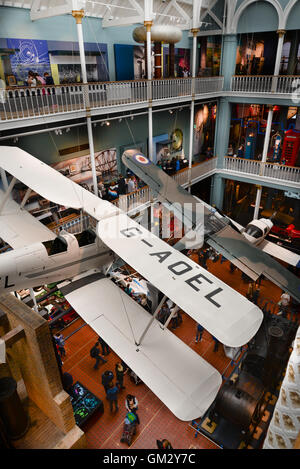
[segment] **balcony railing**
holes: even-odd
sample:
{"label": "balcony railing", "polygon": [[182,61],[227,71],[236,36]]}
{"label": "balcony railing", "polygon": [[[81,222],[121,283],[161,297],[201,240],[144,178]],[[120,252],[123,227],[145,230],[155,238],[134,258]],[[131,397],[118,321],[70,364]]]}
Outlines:
{"label": "balcony railing", "polygon": [[275,76],[271,75],[265,76],[256,75],[254,76],[233,76],[231,82],[231,91],[242,93],[266,93],[287,94],[291,94],[295,93],[300,86],[300,76]]}
{"label": "balcony railing", "polygon": [[[127,81],[92,83],[86,85],[80,84],[72,84],[30,87],[12,87],[5,90],[0,90],[0,120],[6,121],[11,120],[45,116],[78,111],[84,111],[86,107],[94,110],[129,104],[131,105],[148,102],[148,82],[144,80],[136,80],[134,81]],[[151,98],[154,103],[163,100],[173,100],[192,97],[192,78],[177,78],[173,79],[151,80]],[[223,77],[208,77],[200,78],[196,77],[195,82],[195,95],[220,92],[223,86]]]}
{"label": "balcony railing", "polygon": [[224,170],[250,175],[254,175],[260,177],[270,178],[275,179],[289,183],[298,183],[300,189],[300,168],[277,164],[278,163],[264,163],[260,161],[254,160],[250,160],[232,157],[224,157]]}

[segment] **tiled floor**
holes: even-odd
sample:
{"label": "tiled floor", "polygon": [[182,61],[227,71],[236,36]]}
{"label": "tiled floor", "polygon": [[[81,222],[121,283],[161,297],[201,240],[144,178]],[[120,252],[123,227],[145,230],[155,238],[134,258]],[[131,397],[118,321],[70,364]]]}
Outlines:
{"label": "tiled floor", "polygon": [[[127,392],[133,394],[138,398],[140,423],[137,433],[134,438],[131,447],[135,449],[156,449],[156,439],[167,438],[176,449],[185,449],[192,448],[207,449],[216,448],[214,444],[201,435],[195,438],[195,431],[189,426],[189,422],[179,421],[157,397],[143,383],[136,386],[126,375],[123,383],[126,387],[119,396],[119,412],[111,414],[101,381],[102,372],[108,369],[114,370],[115,364],[119,359],[113,351],[109,354],[107,363],[100,366],[96,372],[93,368],[94,361],[89,354],[90,349],[97,339],[97,335],[88,325],[84,325],[80,330],[71,336],[66,342],[66,350],[67,354],[64,360],[63,371],[67,371],[72,374],[74,381],[78,380],[104,402],[104,414],[92,417],[84,428],[87,440],[88,448],[117,449],[124,449],[128,448],[127,444],[120,442],[124,419],[126,413],[124,403]],[[222,345],[217,352],[213,352],[214,343],[209,333],[205,331],[201,343],[195,343],[196,322],[187,315],[183,313],[183,323],[173,332],[183,341],[204,358],[223,374],[229,375],[231,370],[230,359],[225,356]],[[221,263],[208,261],[208,270],[231,286],[245,295],[249,285],[241,281],[241,273],[237,270],[231,275],[229,268],[229,262]],[[281,290],[266,280],[262,281],[260,296],[278,302]],[[85,323],[79,319],[64,331],[65,337]]]}

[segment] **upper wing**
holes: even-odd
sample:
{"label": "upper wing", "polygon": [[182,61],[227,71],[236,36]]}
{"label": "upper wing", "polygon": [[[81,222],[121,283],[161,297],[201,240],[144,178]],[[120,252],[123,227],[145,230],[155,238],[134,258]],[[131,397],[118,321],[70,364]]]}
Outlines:
{"label": "upper wing", "polygon": [[97,233],[101,240],[122,258],[126,262],[139,272],[150,282],[167,296],[184,311],[192,317],[225,345],[237,347],[247,343],[257,331],[263,319],[263,315],[259,308],[194,262],[131,219],[125,214],[120,214],[114,217],[99,221],[97,225]]}
{"label": "upper wing", "polygon": [[[207,206],[184,190],[173,180],[159,168],[154,165],[136,150],[128,150],[123,153],[122,159],[125,164],[148,184],[154,192],[158,194],[158,199],[170,205],[176,202],[180,205],[190,205],[189,209],[184,209],[182,218],[185,223],[192,228],[200,229],[205,238],[205,241],[236,265],[250,277],[255,280],[262,274],[276,284],[289,293],[289,294],[300,302],[300,280],[294,275],[267,254],[251,244],[235,229],[230,225],[230,220],[216,215]],[[203,212],[203,225],[195,223],[197,211],[197,203],[201,204]]]}
{"label": "upper wing", "polygon": [[202,416],[215,398],[222,382],[220,373],[167,329],[162,329],[158,321],[154,320],[152,324],[140,345],[136,345],[152,316],[112,282],[101,274],[92,274],[74,281],[60,289],[68,301],[81,316],[112,348],[139,377],[180,420],[188,421]]}
{"label": "upper wing", "polygon": [[[56,235],[40,222],[26,210],[22,210],[14,200],[8,199],[0,215],[0,237],[14,249],[22,247],[32,243],[54,239]],[[0,189],[0,202],[4,196],[4,192]]]}
{"label": "upper wing", "polygon": [[95,218],[109,216],[120,211],[112,204],[97,197],[77,184],[61,174],[53,168],[39,160],[20,148],[12,147],[2,146],[0,156],[0,167],[19,180],[46,199],[56,203],[56,204],[83,210]]}

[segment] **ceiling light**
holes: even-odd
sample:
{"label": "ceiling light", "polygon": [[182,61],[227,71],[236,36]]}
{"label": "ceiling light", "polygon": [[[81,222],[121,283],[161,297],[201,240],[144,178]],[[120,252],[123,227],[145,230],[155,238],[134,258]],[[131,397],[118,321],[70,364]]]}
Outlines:
{"label": "ceiling light", "polygon": [[106,125],[109,126],[110,124],[110,122],[108,121],[106,121]]}

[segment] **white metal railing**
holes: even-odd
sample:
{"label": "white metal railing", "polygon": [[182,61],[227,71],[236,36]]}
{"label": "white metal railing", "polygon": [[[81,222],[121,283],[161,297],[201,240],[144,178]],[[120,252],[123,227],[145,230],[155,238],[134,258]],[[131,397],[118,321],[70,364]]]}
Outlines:
{"label": "white metal railing", "polygon": [[195,95],[200,94],[221,92],[223,90],[224,78],[223,76],[217,76],[215,77],[196,77],[195,80]]}
{"label": "white metal railing", "polygon": [[152,81],[152,100],[158,100],[174,98],[184,96],[191,96],[191,78],[178,78],[176,79],[158,79]]}
{"label": "white metal railing", "polygon": [[223,169],[229,171],[240,173],[244,173],[248,175],[253,175],[261,177],[265,177],[284,181],[288,182],[299,183],[299,189],[300,187],[300,168],[277,164],[278,163],[264,163],[260,161],[244,159],[232,157],[224,157],[224,165]]}
{"label": "white metal railing", "polygon": [[267,76],[262,76],[259,75],[255,76],[233,76],[231,80],[231,91],[240,92],[267,93],[290,94],[296,91],[300,84],[300,76],[287,76],[283,75],[273,76],[271,75]]}
{"label": "white metal railing", "polygon": [[216,169],[217,165],[217,158],[215,157],[206,161],[193,165],[191,169],[187,168],[175,174],[173,177],[178,184],[183,186],[190,183],[188,182],[194,183]]}
{"label": "white metal railing", "polygon": [[[14,87],[1,90],[0,101],[0,120],[12,120],[74,112],[84,110],[87,106],[91,109],[108,108],[114,106],[147,102],[148,98],[148,82],[144,80],[131,81],[109,82],[82,84],[72,84],[31,87]],[[151,101],[157,101],[182,97],[192,97],[192,78],[177,78],[175,79],[151,80]],[[201,78],[195,78],[195,94],[213,93],[222,90],[223,82],[223,77]]]}

